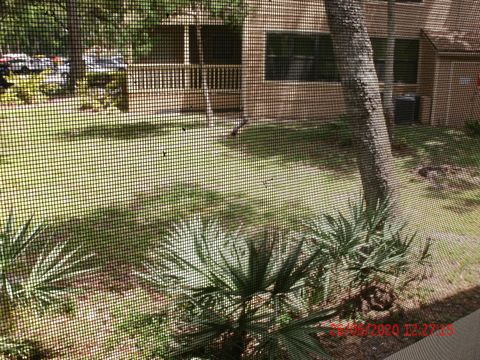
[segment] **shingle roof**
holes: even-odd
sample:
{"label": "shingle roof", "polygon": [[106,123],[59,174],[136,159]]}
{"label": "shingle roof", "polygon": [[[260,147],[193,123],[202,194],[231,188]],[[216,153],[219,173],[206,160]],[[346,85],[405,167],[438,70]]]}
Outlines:
{"label": "shingle roof", "polygon": [[423,32],[432,43],[438,52],[451,52],[480,53],[480,32],[450,31],[440,31],[424,30]]}

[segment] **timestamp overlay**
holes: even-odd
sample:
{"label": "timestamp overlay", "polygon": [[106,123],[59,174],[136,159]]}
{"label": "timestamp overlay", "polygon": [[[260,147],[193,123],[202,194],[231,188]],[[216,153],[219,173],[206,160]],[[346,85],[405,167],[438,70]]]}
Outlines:
{"label": "timestamp overlay", "polygon": [[420,337],[436,336],[441,337],[451,337],[455,332],[453,324],[441,323],[443,324],[427,323],[381,323],[377,324],[373,323],[367,323],[353,322],[351,323],[327,323],[323,324],[323,327],[328,329],[328,334],[333,337],[344,337],[348,336],[365,337]]}

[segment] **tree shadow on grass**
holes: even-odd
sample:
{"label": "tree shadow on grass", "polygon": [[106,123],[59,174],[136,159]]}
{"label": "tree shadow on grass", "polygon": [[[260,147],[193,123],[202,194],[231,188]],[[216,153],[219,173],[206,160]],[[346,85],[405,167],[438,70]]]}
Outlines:
{"label": "tree shadow on grass", "polygon": [[146,122],[141,122],[137,123],[112,125],[105,125],[89,126],[61,132],[61,137],[73,140],[92,139],[96,138],[124,140],[134,139],[155,136],[160,136],[166,134],[166,127],[163,125]]}
{"label": "tree shadow on grass", "polygon": [[205,128],[205,124],[198,121],[180,119],[177,121],[169,121],[158,123],[145,121],[132,123],[118,124],[106,124],[82,127],[68,130],[60,133],[60,137],[64,139],[73,140],[93,139],[98,138],[103,139],[126,140],[130,140],[150,137],[163,136],[175,131],[187,131],[201,128]]}
{"label": "tree shadow on grass", "polygon": [[458,129],[444,128],[436,128],[416,125],[418,126],[397,126],[395,130],[396,140],[405,145],[408,151],[398,152],[398,155],[403,156],[407,158],[405,164],[407,168],[411,169],[421,164],[437,165],[448,164],[464,167],[475,167],[480,168],[480,138],[469,137],[464,131]]}
{"label": "tree shadow on grass", "polygon": [[458,204],[452,205],[446,205],[445,208],[456,213],[461,214],[469,213],[477,210],[480,209],[480,199],[462,199]]}
{"label": "tree shadow on grass", "polygon": [[194,214],[200,214],[206,219],[220,218],[226,224],[238,226],[242,219],[248,222],[253,221],[256,215],[253,206],[247,202],[241,201],[242,194],[235,194],[228,199],[222,193],[204,188],[195,184],[179,184],[163,189],[157,189],[149,193],[139,193],[129,202],[97,209],[80,218],[69,219],[47,229],[44,239],[53,239],[57,242],[68,242],[72,248],[80,246],[83,254],[94,254],[88,265],[95,268],[95,273],[81,282],[97,288],[113,290],[126,290],[138,285],[138,280],[132,271],[141,267],[154,247],[158,246],[172,228],[173,224]]}
{"label": "tree shadow on grass", "polygon": [[480,210],[480,184],[477,178],[471,177],[461,173],[459,177],[454,173],[450,175],[441,177],[434,181],[430,179],[419,176],[418,172],[409,179],[409,182],[419,187],[419,197],[424,199],[428,202],[433,199],[437,204],[441,203],[442,208],[460,215],[466,214]]}
{"label": "tree shadow on grass", "polygon": [[243,130],[236,138],[223,140],[224,144],[230,148],[257,158],[266,158],[275,157],[285,162],[303,162],[319,168],[335,171],[343,175],[351,175],[357,172],[357,168],[353,148],[347,145],[342,146],[339,140],[323,125],[299,123],[290,124],[263,124],[251,126]]}
{"label": "tree shadow on grass", "polygon": [[480,210],[480,198],[474,198],[472,193],[472,197],[466,198],[464,196],[460,197],[459,195],[469,189],[451,189],[437,190],[432,188],[428,188],[426,193],[425,198],[430,199],[441,200],[449,202],[442,207],[448,210],[458,214],[465,214]]}

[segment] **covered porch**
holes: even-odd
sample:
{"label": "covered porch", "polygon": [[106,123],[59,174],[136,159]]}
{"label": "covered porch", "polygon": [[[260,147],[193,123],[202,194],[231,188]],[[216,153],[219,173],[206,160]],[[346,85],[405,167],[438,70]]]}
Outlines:
{"label": "covered porch", "polygon": [[185,24],[175,24],[161,25],[152,29],[149,35],[151,40],[151,48],[138,56],[136,61],[128,67],[127,80],[130,111],[146,113],[170,112],[202,111],[206,108],[203,96],[203,81],[207,82],[210,93],[213,109],[219,111],[239,110],[241,103],[240,99],[241,81],[241,31],[213,21],[205,22],[201,27],[206,79],[203,79],[202,70],[199,59],[199,49],[196,28],[191,22],[184,20]]}

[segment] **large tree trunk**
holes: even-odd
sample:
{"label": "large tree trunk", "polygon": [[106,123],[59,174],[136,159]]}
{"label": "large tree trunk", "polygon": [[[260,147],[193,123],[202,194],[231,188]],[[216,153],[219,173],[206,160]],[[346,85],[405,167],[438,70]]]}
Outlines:
{"label": "large tree trunk", "polygon": [[361,2],[357,0],[330,0],[324,1],[334,47],[335,56],[342,83],[348,114],[352,122],[358,164],[367,208],[371,210],[381,201],[388,197],[393,195],[395,184],[393,180],[393,162],[381,100],[377,76],[375,70],[371,43],[367,31]]}
{"label": "large tree trunk", "polygon": [[76,0],[67,0],[67,15],[68,37],[68,42],[70,62],[70,67],[69,88],[72,93],[74,92],[78,81],[84,77],[84,71],[85,73],[83,58],[83,49],[81,29],[80,19],[78,15],[77,2]]}
{"label": "large tree trunk", "polygon": [[204,65],[204,52],[202,36],[201,32],[202,28],[199,22],[199,18],[200,6],[197,4],[195,7],[195,26],[196,30],[198,51],[199,55],[199,59],[200,71],[202,79],[202,85],[204,97],[206,111],[207,127],[214,127],[214,115],[212,107],[211,102],[208,84],[208,75],[207,70]]}
{"label": "large tree trunk", "polygon": [[384,90],[383,105],[387,126],[390,141],[393,145],[394,134],[393,132],[394,128],[395,120],[393,97],[394,81],[394,65],[395,43],[395,0],[388,0],[388,33],[386,51],[385,76],[384,81]]}

